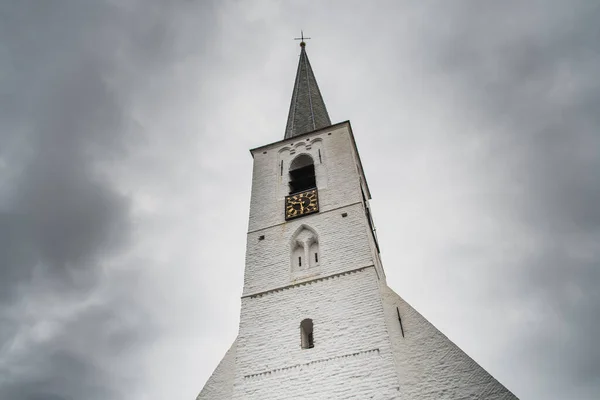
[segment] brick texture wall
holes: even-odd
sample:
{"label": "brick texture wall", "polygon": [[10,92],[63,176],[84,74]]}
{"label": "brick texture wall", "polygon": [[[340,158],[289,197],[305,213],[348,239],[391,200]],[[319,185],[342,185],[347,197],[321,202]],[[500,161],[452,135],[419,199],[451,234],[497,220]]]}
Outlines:
{"label": "brick texture wall", "polygon": [[[360,173],[358,168],[348,125],[341,125],[334,129],[292,139],[269,146],[262,147],[253,151],[254,162],[249,223],[249,232],[284,223],[284,197],[289,193],[288,176],[289,167],[292,160],[300,154],[308,154],[314,159],[317,183],[319,190],[319,203],[321,211],[326,211],[346,205],[360,202],[362,198],[360,191]],[[321,154],[319,159],[319,150]]]}
{"label": "brick texture wall", "polygon": [[[366,217],[361,188],[366,192],[366,184],[348,122],[327,129],[253,150],[254,165],[242,306],[238,338],[199,395],[197,400],[235,400],[414,399],[516,399],[513,395],[386,286],[381,264]],[[284,200],[288,192],[288,173],[290,162],[300,154],[309,154],[314,160],[321,212],[286,222],[284,218]],[[291,240],[304,225],[319,238],[319,262],[317,266],[300,271],[292,269]],[[314,349],[301,349],[300,322],[307,318],[313,319],[314,328]],[[395,308],[400,308],[406,337],[401,335]]]}
{"label": "brick texture wall", "polygon": [[[318,399],[394,399],[398,394],[398,380],[384,317],[377,276],[372,266],[352,272],[348,272],[256,296],[243,298],[240,331],[237,341],[236,382],[233,399],[253,400]],[[314,328],[314,348],[304,350],[301,346],[300,322],[307,318],[313,319]]]}
{"label": "brick texture wall", "polygon": [[235,368],[236,359],[237,341],[234,342],[204,386],[197,398],[197,400],[231,400],[233,393],[233,389],[236,367]]}
{"label": "brick texture wall", "polygon": [[[368,228],[365,223],[364,212],[361,204],[353,204],[334,211],[326,211],[293,220],[287,223],[268,228],[249,234],[247,240],[246,265],[244,295],[250,294],[288,285],[304,279],[311,279],[365,266],[373,265],[373,253],[368,241]],[[291,240],[295,232],[304,225],[308,226],[314,230],[318,236],[320,249],[319,260],[319,267],[305,270],[305,275],[292,275]],[[347,213],[347,217],[342,217],[341,213]],[[264,240],[258,239],[264,234]]]}
{"label": "brick texture wall", "polygon": [[[382,297],[391,341],[400,380],[400,398],[425,400],[430,399],[468,399],[511,400],[518,399],[514,395],[460,349],[421,315],[387,286],[382,286]],[[405,336],[402,336],[397,314],[396,307],[399,308]]]}

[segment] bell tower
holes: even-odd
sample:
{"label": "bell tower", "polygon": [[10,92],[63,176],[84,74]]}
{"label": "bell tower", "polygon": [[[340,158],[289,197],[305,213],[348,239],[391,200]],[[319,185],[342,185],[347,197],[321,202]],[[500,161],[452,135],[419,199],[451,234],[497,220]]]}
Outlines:
{"label": "bell tower", "polygon": [[199,400],[243,400],[408,399],[471,398],[508,399],[516,398],[406,303],[387,286],[368,201],[371,196],[349,121],[332,124],[307,55],[303,39],[284,139],[250,150],[254,160],[244,283],[238,337],[198,396]]}

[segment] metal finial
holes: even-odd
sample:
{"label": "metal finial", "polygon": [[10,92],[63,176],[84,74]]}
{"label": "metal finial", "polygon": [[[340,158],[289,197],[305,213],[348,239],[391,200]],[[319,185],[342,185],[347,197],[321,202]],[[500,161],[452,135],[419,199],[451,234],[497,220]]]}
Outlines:
{"label": "metal finial", "polygon": [[294,38],[294,40],[301,40],[300,45],[302,47],[304,47],[306,45],[305,40],[310,39],[312,38],[308,37],[304,37],[303,35],[303,32],[301,29],[301,37],[299,38]]}

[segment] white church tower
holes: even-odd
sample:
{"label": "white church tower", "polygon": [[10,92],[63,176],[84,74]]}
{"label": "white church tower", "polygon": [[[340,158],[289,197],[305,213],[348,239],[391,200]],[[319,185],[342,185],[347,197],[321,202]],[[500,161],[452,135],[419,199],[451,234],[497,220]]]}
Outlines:
{"label": "white church tower", "polygon": [[369,206],[370,193],[349,120],[332,125],[302,42],[299,62],[284,139],[251,150],[254,162],[247,244],[245,275],[238,336],[198,396],[197,400],[240,400],[493,399],[517,399],[514,395],[491,376],[387,286]]}

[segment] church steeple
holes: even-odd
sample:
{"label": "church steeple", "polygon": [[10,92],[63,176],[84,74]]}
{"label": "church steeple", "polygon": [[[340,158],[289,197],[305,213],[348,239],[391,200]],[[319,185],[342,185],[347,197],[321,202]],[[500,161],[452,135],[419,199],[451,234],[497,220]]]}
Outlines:
{"label": "church steeple", "polygon": [[284,139],[252,149],[252,184],[247,232],[245,266],[238,337],[195,400],[245,400],[446,399],[519,400],[499,383],[393,291],[387,285],[369,203],[370,198],[365,175],[349,121],[331,124],[308,59],[302,37],[299,65]]}
{"label": "church steeple", "polygon": [[303,35],[300,43],[301,51],[299,61],[286,128],[284,139],[286,139],[329,126],[331,122],[329,117],[306,52],[304,39]]}

